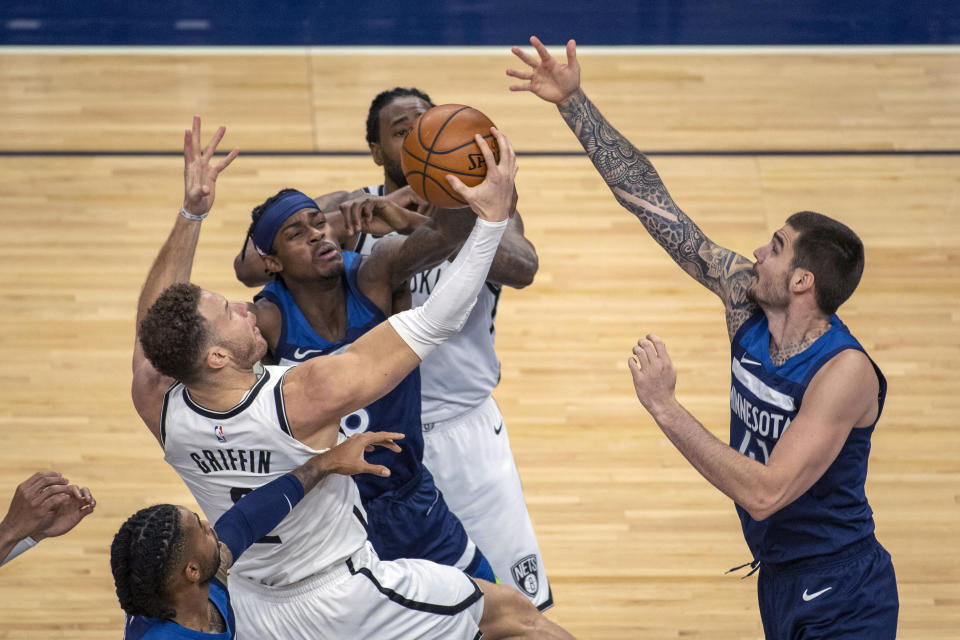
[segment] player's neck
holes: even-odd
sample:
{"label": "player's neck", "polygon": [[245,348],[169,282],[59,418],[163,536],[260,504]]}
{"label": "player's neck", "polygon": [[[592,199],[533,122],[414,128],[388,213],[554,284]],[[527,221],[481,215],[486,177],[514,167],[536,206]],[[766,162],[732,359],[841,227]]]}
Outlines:
{"label": "player's neck", "polygon": [[788,307],[784,309],[775,311],[765,311],[770,332],[770,343],[769,347],[771,359],[775,366],[779,366],[791,357],[807,349],[822,335],[831,327],[830,318],[817,310],[801,309]]}
{"label": "player's neck", "polygon": [[201,407],[215,411],[227,411],[240,404],[248,392],[256,383],[260,376],[254,369],[242,369],[231,367],[226,367],[216,371],[208,371],[205,379],[186,385],[192,400]]}
{"label": "player's neck", "polygon": [[175,595],[173,605],[176,614],[173,621],[181,626],[192,630],[211,633],[211,621],[210,608],[212,604],[209,600],[209,583],[189,588]]}
{"label": "player's neck", "polygon": [[314,330],[327,341],[336,342],[344,338],[347,322],[346,290],[343,277],[339,276],[335,278],[305,282],[293,282],[287,284],[295,303]]}

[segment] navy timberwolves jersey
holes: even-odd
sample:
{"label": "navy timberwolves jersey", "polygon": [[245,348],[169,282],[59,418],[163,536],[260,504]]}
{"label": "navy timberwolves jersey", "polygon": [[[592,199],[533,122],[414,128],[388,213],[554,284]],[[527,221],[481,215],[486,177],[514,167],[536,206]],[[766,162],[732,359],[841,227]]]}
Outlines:
{"label": "navy timberwolves jersey", "polygon": [[[770,333],[765,314],[758,312],[739,329],[732,343],[732,365],[730,446],[766,465],[775,446],[799,411],[808,384],[824,364],[843,350],[854,349],[867,353],[836,315],[830,318],[831,327],[809,348],[790,358],[779,368],[772,364],[769,352]],[[763,521],[753,520],[746,510],[736,505],[744,535],[755,560],[768,563],[779,563],[835,552],[872,534],[874,529],[872,514],[864,490],[871,436],[875,423],[868,427],[852,429],[837,458],[811,488],[792,503]],[[886,379],[874,364],[880,384],[879,408],[882,412],[886,389]]]}
{"label": "navy timberwolves jersey", "polygon": [[[367,431],[392,431],[405,433],[399,454],[379,446],[365,457],[370,463],[383,465],[391,469],[391,475],[386,478],[369,474],[354,475],[362,500],[366,501],[405,484],[422,468],[423,444],[420,415],[420,369],[415,369],[391,391],[370,405],[342,418],[340,423],[341,431],[347,436]],[[360,258],[357,253],[344,251],[347,326],[345,338],[332,344],[317,334],[296,304],[291,293],[279,279],[267,285],[254,299],[264,298],[276,305],[282,313],[282,329],[274,355],[282,365],[298,364],[312,357],[340,353],[361,336],[386,318],[381,310],[358,289],[356,281]]]}
{"label": "navy timberwolves jersey", "polygon": [[233,609],[230,605],[229,596],[225,587],[218,579],[214,578],[210,582],[209,599],[218,609],[226,624],[226,631],[218,634],[208,633],[203,633],[186,628],[172,621],[138,616],[126,615],[126,620],[123,640],[171,640],[202,637],[217,640],[231,640],[235,638],[236,627]]}

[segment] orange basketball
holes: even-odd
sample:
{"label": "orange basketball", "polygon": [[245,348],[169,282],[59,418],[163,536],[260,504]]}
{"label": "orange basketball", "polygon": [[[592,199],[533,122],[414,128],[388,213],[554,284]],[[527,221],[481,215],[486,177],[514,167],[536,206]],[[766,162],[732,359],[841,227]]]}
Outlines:
{"label": "orange basketball", "polygon": [[461,208],[467,204],[451,187],[445,178],[447,174],[455,175],[468,186],[474,186],[483,181],[487,171],[485,160],[481,151],[474,139],[474,134],[480,134],[490,147],[496,160],[499,161],[499,150],[496,139],[490,132],[492,121],[479,111],[471,107],[458,104],[446,104],[433,107],[421,115],[405,137],[401,161],[402,170],[409,184],[417,194],[440,208]]}

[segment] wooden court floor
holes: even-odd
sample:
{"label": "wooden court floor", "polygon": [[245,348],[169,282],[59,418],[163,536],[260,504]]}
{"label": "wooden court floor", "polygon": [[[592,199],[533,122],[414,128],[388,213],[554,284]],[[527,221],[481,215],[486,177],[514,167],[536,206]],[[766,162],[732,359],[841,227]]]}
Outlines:
{"label": "wooden court floor", "polygon": [[[943,151],[960,149],[960,54],[614,55],[581,51],[584,88],[613,123],[643,150],[709,152],[651,156],[676,200],[714,240],[748,255],[794,210],[819,210],[849,223],[866,241],[867,265],[863,282],[841,315],[888,376],[888,406],[874,436],[867,491],[876,516],[877,535],[893,556],[900,588],[900,638],[946,640],[960,635],[960,460],[958,360],[960,355],[960,166],[957,154],[851,155],[716,155],[729,150]],[[625,363],[633,340],[651,331],[664,338],[678,367],[680,400],[722,439],[728,422],[728,349],[720,304],[676,268],[630,215],[619,208],[584,155],[522,155],[518,185],[526,228],[539,253],[540,270],[532,287],[504,292],[496,320],[503,379],[495,395],[504,414],[557,604],[548,615],[582,639],[761,638],[755,579],[723,572],[750,559],[731,503],[688,466],[637,403]],[[139,287],[182,202],[182,161],[174,155],[9,155],[0,155],[0,294],[5,302],[0,321],[0,508],[5,508],[16,485],[38,469],[55,469],[91,489],[99,502],[96,513],[63,538],[48,540],[0,571],[0,639],[119,638],[122,624],[109,570],[109,543],[124,518],[143,506],[165,501],[197,507],[132,409],[129,393],[133,321]],[[224,146],[240,146],[241,156],[219,180],[216,208],[204,225],[193,280],[240,300],[252,294],[233,280],[231,265],[254,205],[286,185],[316,194],[381,182],[379,170],[365,155],[243,155],[243,151],[362,151],[366,109],[373,94],[396,85],[417,85],[439,102],[469,103],[488,113],[521,152],[578,150],[577,143],[552,106],[506,90],[511,56],[507,51],[484,54],[371,55],[285,51],[275,55],[0,53],[0,150],[11,151],[177,151],[192,114],[202,114],[208,135],[218,123],[229,126]]]}

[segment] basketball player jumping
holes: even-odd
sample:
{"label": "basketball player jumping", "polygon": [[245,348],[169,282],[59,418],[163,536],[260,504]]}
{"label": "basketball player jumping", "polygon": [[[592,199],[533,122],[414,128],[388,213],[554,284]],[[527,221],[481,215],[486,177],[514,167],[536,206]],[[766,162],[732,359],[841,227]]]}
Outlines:
{"label": "basketball player jumping", "polygon": [[[525,499],[502,415],[491,395],[501,376],[495,346],[494,321],[502,286],[521,288],[531,283],[538,267],[536,250],[525,236],[522,220],[517,213],[510,220],[476,304],[462,330],[425,359],[420,368],[421,375],[423,460],[450,508],[490,562],[497,577],[523,591],[542,611],[554,603]],[[381,238],[370,232],[355,233],[362,209],[390,219],[390,224],[412,230],[428,219],[424,216],[404,210],[396,212],[382,196],[400,197],[403,202],[409,198],[400,158],[404,137],[417,118],[434,104],[427,95],[416,89],[397,88],[379,93],[371,103],[366,122],[366,137],[374,163],[383,167],[383,184],[364,188],[340,206],[338,213],[326,217],[345,248],[368,257]],[[422,305],[450,267],[452,258],[415,274],[403,291],[415,307]],[[238,278],[249,286],[268,282],[262,258],[246,246],[235,262]],[[324,346],[327,353],[338,347],[313,340],[296,344],[304,350]],[[368,428],[383,428],[356,415],[345,418]],[[395,310],[409,300],[394,300]],[[366,480],[360,477],[361,493]],[[337,194],[322,196],[327,201]],[[281,286],[273,284],[265,292]]]}
{"label": "basketball player jumping", "polygon": [[[246,303],[231,303],[218,294],[188,284],[200,226],[213,204],[216,178],[238,154],[236,149],[214,166],[210,161],[225,131],[222,127],[202,150],[198,117],[184,138],[185,180],[184,205],[146,280],[138,306],[138,336],[133,359],[133,400],[137,411],[164,449],[165,458],[184,480],[210,520],[218,518],[247,493],[293,469],[338,441],[338,418],[364,407],[396,385],[438,345],[462,325],[482,285],[511,208],[516,161],[508,141],[497,132],[502,157],[496,164],[486,143],[479,142],[489,168],[486,180],[472,189],[451,178],[451,184],[477,214],[475,226],[451,269],[451,282],[421,308],[397,314],[366,333],[345,352],[292,367],[259,367],[267,346]],[[420,560],[380,561],[367,543],[364,530],[356,515],[357,487],[347,476],[329,475],[277,527],[245,553],[235,565],[230,587],[241,638],[411,638],[475,638],[480,628],[486,637],[571,637],[549,621],[513,589],[470,578],[454,568]]]}
{"label": "basketball player jumping", "polygon": [[567,43],[565,65],[552,58],[538,38],[530,37],[537,57],[514,47],[513,51],[530,69],[506,73],[525,82],[511,87],[554,103],[621,205],[633,213],[680,267],[723,300],[732,353],[730,446],[717,439],[678,403],[674,394],[676,376],[662,340],[652,335],[639,341],[629,362],[638,398],[670,440],[703,476],[735,502],[755,568],[760,567],[758,590],[764,630],[768,638],[895,638],[898,613],[898,598],[892,559],[874,537],[874,522],[864,489],[871,435],[884,405],[886,379],[834,312],[855,290],[863,270],[864,252],[860,239],[846,226],[819,213],[794,213],[766,244],[754,251],[755,262],[713,243],[673,201],[650,161],[606,121],[582,90],[574,40]]}

